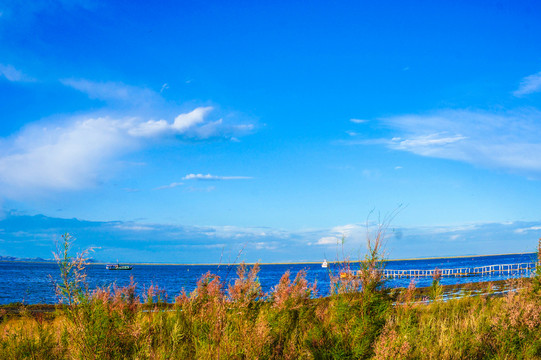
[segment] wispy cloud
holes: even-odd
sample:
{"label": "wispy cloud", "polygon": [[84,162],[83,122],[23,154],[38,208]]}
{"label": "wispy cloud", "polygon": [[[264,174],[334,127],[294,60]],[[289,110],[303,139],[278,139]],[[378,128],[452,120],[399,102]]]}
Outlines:
{"label": "wispy cloud", "polygon": [[249,179],[253,179],[252,177],[242,176],[220,176],[208,174],[204,175],[205,174],[188,174],[181,179],[186,180],[199,180],[208,181],[229,180],[238,180]]}
{"label": "wispy cloud", "polygon": [[106,118],[90,118],[77,120],[63,127],[57,126],[46,127],[37,125],[28,127],[15,137],[1,142],[0,171],[0,181],[3,193],[32,193],[38,189],[48,189],[52,190],[67,189],[77,189],[91,186],[97,179],[97,173],[106,170],[105,162],[113,157],[123,154],[135,145],[133,141],[123,133],[124,122]]}
{"label": "wispy cloud", "polygon": [[139,232],[140,231],[152,231],[157,229],[153,227],[154,226],[135,224],[136,223],[118,223],[120,224],[113,226],[116,228],[122,230],[135,231]]}
{"label": "wispy cloud", "polygon": [[541,72],[527,76],[521,80],[520,84],[518,89],[513,92],[513,96],[520,97],[529,94],[541,91]]}
{"label": "wispy cloud", "polygon": [[[91,187],[115,175],[116,161],[121,160],[124,155],[140,151],[144,148],[160,146],[158,139],[163,138],[197,141],[214,138],[234,139],[250,133],[254,128],[252,124],[224,122],[221,118],[212,117],[216,108],[209,106],[197,107],[190,111],[176,112],[177,106],[166,102],[159,94],[149,89],[136,87],[114,82],[96,82],[78,79],[64,79],[62,83],[93,98],[107,102],[104,108],[94,112],[76,116],[58,117],[37,123],[28,125],[18,133],[6,138],[0,138],[0,195],[14,198],[32,196],[50,190],[76,190]],[[11,67],[2,66],[0,70],[2,74],[12,80],[24,78],[22,74]],[[174,110],[177,114],[168,118],[172,120],[153,118],[152,113],[172,113]],[[215,180],[230,180],[238,177],[219,177]],[[142,112],[141,103],[149,105]],[[178,182],[167,187],[179,186]]]}
{"label": "wispy cloud", "polygon": [[[101,246],[94,256],[102,261],[117,260],[120,252],[122,261],[215,262],[221,259],[223,249],[230,254],[232,262],[242,248],[244,260],[253,261],[321,260],[337,252],[337,258],[346,257],[353,259],[361,258],[366,250],[367,227],[359,224],[353,224],[313,230],[285,230],[267,227],[219,226],[189,226],[129,221],[99,222],[48,217],[41,215],[31,216],[8,212],[0,222],[2,249],[5,255],[49,257],[53,241],[63,232],[67,231],[77,237],[77,245],[81,248],[92,246]],[[529,222],[483,223],[458,226],[417,227],[390,229],[383,239],[392,258],[486,254],[489,247],[490,253],[533,252],[538,242],[531,231],[541,231],[541,222]],[[368,226],[369,231],[378,226],[373,224]],[[342,235],[346,239],[342,245]]]}
{"label": "wispy cloud", "polygon": [[120,101],[136,103],[153,101],[158,99],[158,95],[150,89],[127,85],[120,82],[112,82],[108,81],[104,82],[97,82],[84,79],[63,79],[60,80],[62,84],[84,93],[93,99],[97,99],[107,101]]}
{"label": "wispy cloud", "polygon": [[392,138],[389,144],[389,146],[395,149],[409,151],[426,156],[433,156],[437,157],[447,145],[466,139],[465,137],[460,135],[448,136],[446,134],[437,133],[433,134],[416,136],[405,139],[398,137]]}
{"label": "wispy cloud", "polygon": [[530,226],[532,227],[520,228],[516,229],[515,232],[520,234],[533,231],[539,231],[541,230],[541,226]]}
{"label": "wispy cloud", "polygon": [[[87,94],[89,98],[101,100],[110,105],[104,109],[112,113],[118,113],[120,108],[122,113],[131,115],[135,120],[129,128],[130,135],[144,137],[153,137],[167,135],[182,135],[186,137],[197,139],[206,139],[219,137],[226,138],[236,141],[241,136],[251,133],[255,127],[250,123],[236,123],[226,122],[221,118],[208,119],[210,113],[215,112],[215,108],[211,106],[200,106],[189,112],[183,112],[176,116],[172,122],[165,119],[155,118],[155,114],[162,113],[164,109],[172,106],[164,100],[161,94],[168,84],[164,84],[159,92],[146,88],[128,85],[120,82],[112,82],[108,81],[102,82],[92,81],[85,79],[62,79],[61,83],[76,90]],[[149,114],[146,120],[142,120],[144,113]]]}
{"label": "wispy cloud", "polygon": [[286,239],[290,237],[290,233],[286,231],[278,229],[267,227],[252,227],[230,226],[211,226],[213,227],[208,227],[208,231],[206,231],[206,235],[221,238],[228,238],[241,239],[243,240],[257,238],[257,239],[270,238],[274,239],[278,238],[282,239]]}
{"label": "wispy cloud", "polygon": [[380,120],[397,134],[390,140],[375,139],[361,142],[365,144],[384,144],[391,149],[411,152],[423,156],[456,160],[482,166],[506,169],[516,171],[541,172],[541,159],[538,155],[541,151],[541,139],[538,135],[541,131],[541,111],[531,108],[508,111],[493,112],[478,110],[458,110],[448,109],[426,114],[405,115],[385,118]]}
{"label": "wispy cloud", "polygon": [[25,74],[11,65],[0,64],[0,76],[4,77],[8,80],[12,82],[31,82],[36,80]]}
{"label": "wispy cloud", "polygon": [[156,188],[156,190],[169,189],[177,187],[184,185],[184,183],[180,182],[173,182],[168,185],[164,185]]}
{"label": "wispy cloud", "polygon": [[351,121],[350,122],[358,124],[364,123],[368,122],[368,120],[353,118],[349,120]]}
{"label": "wispy cloud", "polygon": [[[35,194],[35,191],[46,190],[75,190],[93,186],[105,175],[113,172],[113,162],[128,153],[135,151],[143,146],[150,145],[145,139],[171,133],[190,137],[189,129],[202,121],[211,108],[198,108],[190,112],[178,115],[172,124],[166,124],[161,132],[150,130],[149,122],[144,122],[136,118],[127,118],[121,119],[106,117],[89,118],[81,117],[69,120],[63,125],[52,123],[48,126],[38,125],[31,125],[13,137],[0,141],[0,184],[2,184],[2,195],[14,196]],[[221,177],[225,180],[236,177]]]}
{"label": "wispy cloud", "polygon": [[214,186],[200,187],[196,187],[190,186],[186,188],[187,193],[188,192],[211,192],[215,190],[217,188]]}

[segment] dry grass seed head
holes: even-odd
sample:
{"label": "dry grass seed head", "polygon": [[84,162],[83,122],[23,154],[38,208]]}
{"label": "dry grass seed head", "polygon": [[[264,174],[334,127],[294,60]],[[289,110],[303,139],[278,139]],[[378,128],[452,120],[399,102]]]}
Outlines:
{"label": "dry grass seed head", "polygon": [[306,270],[301,270],[296,274],[295,279],[291,283],[289,270],[282,276],[278,285],[274,289],[272,295],[273,303],[273,307],[278,308],[283,308],[287,305],[294,306],[300,306],[317,294],[317,283],[310,284],[306,278]]}
{"label": "dry grass seed head", "polygon": [[233,284],[229,284],[228,291],[229,299],[238,305],[245,306],[261,298],[264,294],[262,290],[257,276],[259,272],[260,268],[259,264],[254,264],[249,271],[248,268],[243,261],[237,268],[237,277]]}

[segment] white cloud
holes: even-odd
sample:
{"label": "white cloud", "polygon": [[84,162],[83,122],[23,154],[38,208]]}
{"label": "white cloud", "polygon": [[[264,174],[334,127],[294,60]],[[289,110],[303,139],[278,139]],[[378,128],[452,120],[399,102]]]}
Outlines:
{"label": "white cloud", "polygon": [[292,233],[282,230],[265,227],[250,227],[228,226],[208,226],[205,231],[205,235],[220,238],[249,239],[258,238],[288,239]]}
{"label": "white cloud", "polygon": [[[169,224],[114,221],[102,222],[72,219],[49,218],[45,216],[18,215],[9,211],[6,218],[12,226],[0,226],[3,253],[16,256],[21,244],[36,244],[36,238],[49,239],[41,252],[31,256],[50,256],[50,240],[58,237],[59,219],[64,227],[78,229],[78,243],[82,248],[96,245],[96,240],[107,234],[115,238],[115,243],[96,252],[95,257],[105,261],[116,260],[121,253],[132,261],[148,262],[156,260],[179,263],[214,262],[233,263],[240,251],[244,261],[289,261],[335,259],[362,259],[366,250],[365,242],[353,241],[351,236],[346,238],[342,247],[340,235],[333,231],[365,234],[365,226],[354,224],[314,230],[284,230],[266,227],[217,226],[185,226],[178,224]],[[528,231],[521,233],[517,229],[541,229],[539,221],[523,222],[466,224],[462,226],[416,227],[402,227],[397,231],[389,231],[384,240],[390,258],[415,258],[432,256],[473,255],[526,252],[534,252],[538,238]],[[139,257],[131,255],[145,247],[145,251]],[[37,251],[35,246],[31,249],[27,246],[25,251]],[[18,221],[9,221],[15,217],[20,217]],[[149,237],[149,230],[154,235]]]}
{"label": "white cloud", "polygon": [[277,243],[275,242],[257,242],[253,243],[249,243],[248,245],[250,245],[256,249],[257,250],[271,250],[269,251],[275,250],[279,247]]}
{"label": "white cloud", "polygon": [[347,225],[336,226],[331,229],[332,232],[335,233],[339,234],[340,236],[349,237],[356,236],[360,234],[361,232],[364,236],[366,231],[366,226],[357,224],[345,224]]}
{"label": "white cloud", "polygon": [[151,231],[156,230],[154,227],[146,225],[133,224],[129,223],[122,223],[115,226],[114,227],[121,230],[136,231]]}
{"label": "white cloud", "polygon": [[84,79],[62,79],[61,83],[86,94],[91,98],[107,101],[116,101],[129,102],[135,104],[146,103],[159,100],[159,96],[152,90],[128,85],[118,82],[97,82]]}
{"label": "white cloud", "polygon": [[358,124],[364,123],[368,122],[368,120],[360,119],[359,119],[354,118],[350,119],[350,122]]}
{"label": "white cloud", "polygon": [[340,244],[341,240],[342,239],[334,236],[326,236],[328,237],[323,237],[318,240],[315,244],[318,245],[335,245]]}
{"label": "white cloud", "polygon": [[106,118],[92,118],[76,121],[63,127],[53,126],[49,127],[31,126],[10,141],[5,141],[1,144],[0,161],[0,182],[3,186],[3,191],[30,192],[36,189],[78,189],[90,186],[96,182],[98,173],[103,162],[115,155],[127,151],[134,145],[125,135],[122,128],[123,122]]}
{"label": "white cloud", "polygon": [[520,83],[519,88],[515,91],[513,93],[514,96],[519,97],[529,94],[541,91],[541,72],[530,75],[522,79]]}
{"label": "white cloud", "polygon": [[530,227],[524,228],[520,228],[515,230],[515,233],[519,233],[519,234],[532,231],[537,231],[541,230],[541,226],[532,226]]}
{"label": "white cloud", "polygon": [[[175,118],[173,123],[169,123],[165,120],[150,120],[136,124],[129,129],[129,134],[134,136],[149,137],[153,137],[163,135],[168,133],[171,134],[185,134],[199,124],[203,123],[206,115],[214,109],[211,107],[199,107],[188,113],[180,114]],[[219,130],[215,128],[212,132],[204,132],[206,136],[196,136],[202,138],[207,138],[219,133]]]}
{"label": "white cloud", "polygon": [[201,187],[196,187],[190,186],[186,188],[186,191],[191,192],[211,192],[215,190],[216,188],[215,186]]}
{"label": "white cloud", "polygon": [[[236,124],[225,122],[221,119],[207,121],[208,114],[215,109],[210,106],[196,108],[190,112],[178,114],[171,123],[164,119],[153,119],[151,115],[149,120],[135,122],[129,131],[131,135],[143,137],[154,137],[166,134],[181,134],[187,137],[197,139],[206,139],[216,137],[222,137],[237,140],[239,136],[248,134],[254,130],[254,124]],[[114,106],[120,107],[125,114],[126,108],[131,109],[131,113],[139,114],[144,113],[155,114],[170,106],[158,93],[150,89],[127,85],[119,82],[97,82],[84,79],[62,79],[62,84],[87,94],[90,98],[102,100]],[[159,93],[168,87],[165,83]]]}
{"label": "white cloud", "polygon": [[[236,139],[251,132],[255,127],[248,123],[233,123],[239,115],[231,114],[223,114],[228,121],[209,117],[215,112],[214,107],[208,106],[196,107],[190,111],[180,112],[177,104],[167,102],[153,90],[126,85],[118,82],[98,82],[81,79],[63,79],[62,84],[87,94],[91,98],[97,99],[107,102],[103,109],[90,113],[72,117],[66,116],[59,116],[55,119],[27,125],[24,129],[8,138],[0,138],[0,195],[14,197],[34,195],[42,191],[59,190],[76,190],[91,187],[113,176],[123,155],[151,146],[160,146],[160,142],[155,140],[165,137],[180,137],[185,140],[199,140],[213,138]],[[28,81],[28,77],[9,65],[0,65],[0,76],[4,76],[11,81]],[[216,180],[246,179],[249,177],[224,176],[212,178]],[[180,186],[180,183],[173,183],[166,187]],[[160,113],[158,118],[153,116]]]}
{"label": "white cloud", "polygon": [[[469,223],[471,224],[453,225],[444,226],[446,225],[423,226],[419,226],[415,228],[419,233],[426,234],[435,235],[439,236],[441,234],[451,233],[468,232],[473,232],[479,230],[485,223]],[[502,224],[501,222],[496,224]]]}
{"label": "white cloud", "polygon": [[35,81],[34,79],[23,73],[11,65],[7,64],[9,65],[0,64],[0,76],[4,76],[7,80],[14,82],[28,82]]}
{"label": "white cloud", "polygon": [[344,239],[344,245],[348,248],[353,248],[361,246],[365,243],[367,234],[367,227],[357,224],[345,224],[347,225],[336,226],[327,230],[321,230],[319,233],[321,234],[318,241],[313,244],[318,245],[342,245],[342,239]]}
{"label": "white cloud", "polygon": [[168,189],[173,188],[184,185],[184,183],[180,182],[174,182],[168,185],[161,186],[156,188],[156,190]]}
{"label": "white cloud", "polygon": [[[186,138],[198,137],[197,133],[189,133],[193,128],[204,122],[204,116],[213,109],[209,107],[202,107],[178,116],[172,124],[164,120],[156,121],[143,121],[138,118],[89,117],[70,118],[62,124],[30,125],[17,135],[7,139],[0,140],[0,194],[12,196],[34,193],[34,190],[75,190],[93,186],[103,179],[106,174],[114,172],[113,162],[125,154],[136,150],[148,144],[148,138],[166,135],[181,135]],[[216,180],[248,179],[248,177],[227,176],[217,177],[191,174],[193,178],[201,177]],[[221,130],[216,128],[214,136],[219,136]]]}
{"label": "white cloud", "polygon": [[252,177],[242,176],[218,176],[209,174],[203,175],[205,174],[188,174],[181,179],[186,180],[206,180],[210,181],[221,180],[235,180],[248,179],[252,179]]}
{"label": "white cloud", "polygon": [[456,160],[482,166],[515,170],[540,172],[541,168],[541,139],[538,135],[541,131],[541,112],[536,109],[521,109],[516,111],[498,112],[492,112],[477,110],[443,110],[424,115],[407,115],[385,118],[381,120],[398,133],[395,137],[382,143],[392,149],[411,152],[423,156]]}
{"label": "white cloud", "polygon": [[[206,114],[212,110],[212,107],[201,107],[194,110],[189,113],[179,115],[175,118],[174,122],[171,127],[178,132],[183,132],[197,124],[202,123]],[[222,120],[218,120],[221,125]]]}
{"label": "white cloud", "polygon": [[153,137],[162,135],[167,132],[171,129],[171,125],[167,121],[162,119],[163,120],[149,120],[145,122],[142,122],[134,126],[129,129],[129,134],[138,137]]}
{"label": "white cloud", "polygon": [[466,138],[460,135],[452,136],[445,136],[435,133],[437,134],[432,134],[409,139],[394,138],[390,141],[396,142],[397,146],[405,149],[412,148],[432,147],[437,146],[441,146],[459,141]]}

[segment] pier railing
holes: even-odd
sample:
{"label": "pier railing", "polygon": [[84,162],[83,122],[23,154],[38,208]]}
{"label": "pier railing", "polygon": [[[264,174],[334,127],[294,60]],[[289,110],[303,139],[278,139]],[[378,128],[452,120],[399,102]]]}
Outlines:
{"label": "pier railing", "polygon": [[528,275],[535,270],[536,263],[499,264],[476,267],[451,268],[447,269],[407,269],[403,270],[391,269],[386,269],[382,270],[384,277],[390,278],[413,277],[433,277],[435,272],[438,271],[442,276],[480,276],[497,274],[516,275]]}

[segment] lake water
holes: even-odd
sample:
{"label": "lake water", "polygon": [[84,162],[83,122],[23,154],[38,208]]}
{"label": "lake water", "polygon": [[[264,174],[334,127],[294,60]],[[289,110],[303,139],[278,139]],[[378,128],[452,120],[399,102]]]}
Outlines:
{"label": "lake water", "polygon": [[[170,301],[184,289],[189,292],[195,288],[197,280],[205,273],[209,271],[218,275],[227,283],[236,279],[236,266],[194,265],[135,265],[131,271],[107,271],[104,265],[88,265],[87,270],[87,281],[91,289],[100,286],[107,286],[115,283],[120,286],[128,285],[132,275],[139,293],[154,284],[165,290]],[[57,303],[52,278],[58,280],[59,270],[55,263],[0,262],[0,305],[15,302],[23,302],[28,304],[43,303]],[[536,262],[536,254],[515,254],[479,257],[389,261],[386,266],[389,269],[410,269],[459,268],[512,263]],[[262,265],[259,274],[259,280],[265,293],[271,291],[278,283],[280,278],[288,269],[293,277],[298,271],[304,269],[310,282],[317,281],[318,296],[326,296],[329,292],[329,271],[337,270],[336,265],[330,263],[328,269],[323,269],[320,264],[284,264]],[[507,279],[508,275],[493,275],[489,276],[443,277],[441,283],[445,285],[472,282],[489,281]],[[411,279],[403,278],[386,281],[386,287],[407,287]],[[416,287],[430,286],[432,278],[415,278]],[[353,263],[352,269],[358,269],[358,265]]]}

